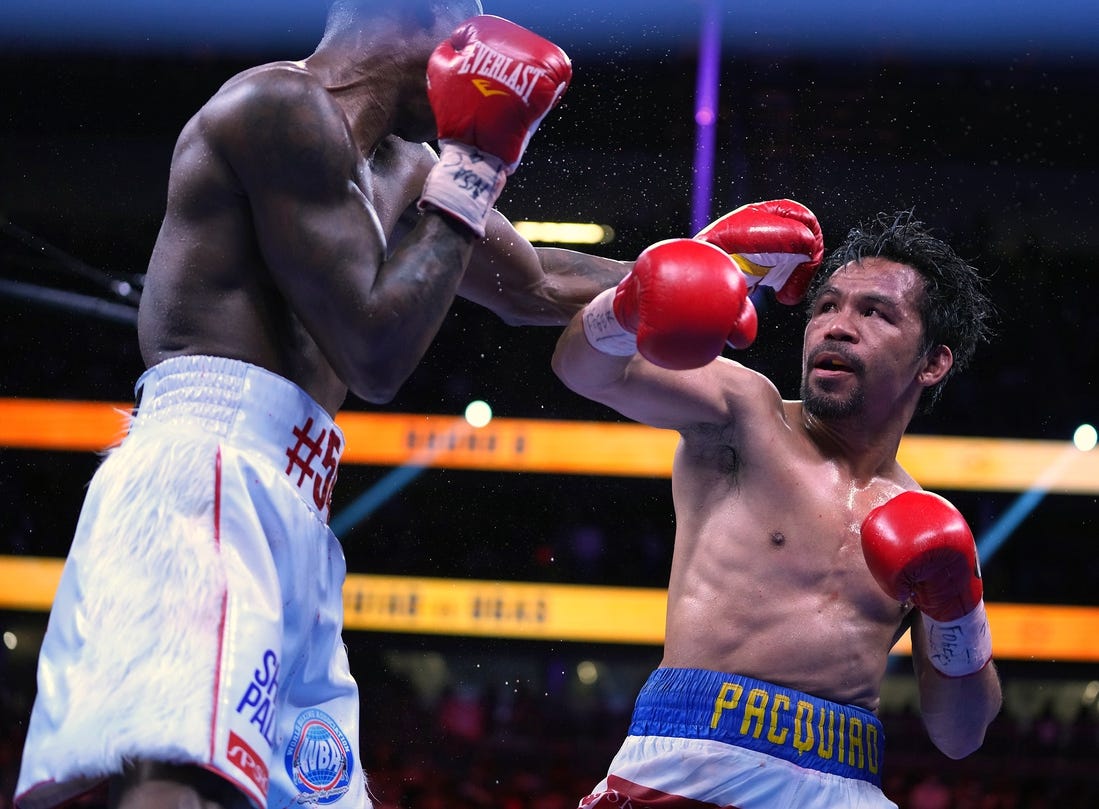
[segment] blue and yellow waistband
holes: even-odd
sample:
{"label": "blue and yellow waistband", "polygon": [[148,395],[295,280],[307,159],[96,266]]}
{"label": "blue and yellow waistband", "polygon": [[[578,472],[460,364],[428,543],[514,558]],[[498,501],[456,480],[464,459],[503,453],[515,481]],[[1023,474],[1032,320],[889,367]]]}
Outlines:
{"label": "blue and yellow waistband", "polygon": [[650,675],[636,702],[628,735],[706,739],[737,746],[780,758],[802,767],[881,785],[880,771],[884,741],[883,727],[876,717],[865,710],[824,700],[801,692],[743,676],[697,669],[659,668]]}

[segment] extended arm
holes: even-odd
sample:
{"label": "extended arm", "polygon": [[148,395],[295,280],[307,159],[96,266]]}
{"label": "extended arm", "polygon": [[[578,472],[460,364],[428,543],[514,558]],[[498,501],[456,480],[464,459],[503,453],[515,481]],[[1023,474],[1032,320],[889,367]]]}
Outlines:
{"label": "extended arm", "polygon": [[[486,238],[477,245],[458,294],[489,308],[511,325],[564,325],[581,308],[601,292],[618,284],[633,266],[633,262],[608,259],[566,249],[534,248],[496,211],[490,216]],[[743,273],[749,292],[759,283],[774,288],[781,302],[791,304],[799,302],[822,257],[823,247],[819,224],[810,210],[792,200],[775,200],[745,205],[713,222],[695,237],[726,250]]]}
{"label": "extended arm", "polygon": [[[568,387],[637,421],[656,426],[680,429],[695,424],[734,421],[752,408],[781,408],[780,394],[767,378],[719,356],[727,343],[738,349],[749,346],[756,336],[756,314],[747,290],[762,280],[791,302],[797,299],[820,262],[823,249],[819,227],[813,214],[798,202],[779,200],[742,207],[712,223],[693,240],[673,239],[653,245],[641,254],[627,277],[592,300],[561,335],[553,360],[554,370]],[[786,289],[797,280],[797,295]]]}
{"label": "extended arm", "polygon": [[[633,262],[612,260],[572,250],[534,247],[516,231],[506,218],[493,210],[486,225],[486,237],[476,246],[458,294],[486,307],[512,325],[564,325],[581,308],[601,292],[618,284],[633,266]],[[791,304],[799,302],[822,257],[823,247],[819,224],[809,208],[790,200],[775,200],[743,206],[710,224],[695,237],[727,251],[745,276],[749,292],[759,283],[774,288],[781,302]]]}
{"label": "extended arm", "polygon": [[491,310],[510,325],[563,325],[598,293],[618,284],[633,264],[571,250],[534,247],[518,233],[506,218],[494,211],[489,217],[485,237],[476,246],[459,289],[460,295]]}
{"label": "extended arm", "polygon": [[611,407],[631,419],[654,426],[681,429],[693,424],[729,421],[738,386],[729,377],[762,378],[742,366],[719,357],[727,338],[741,328],[741,314],[749,309],[744,280],[729,256],[709,244],[685,238],[658,243],[640,254],[630,274],[617,287],[601,293],[575,317],[559,339],[552,363],[556,373],[571,390]]}

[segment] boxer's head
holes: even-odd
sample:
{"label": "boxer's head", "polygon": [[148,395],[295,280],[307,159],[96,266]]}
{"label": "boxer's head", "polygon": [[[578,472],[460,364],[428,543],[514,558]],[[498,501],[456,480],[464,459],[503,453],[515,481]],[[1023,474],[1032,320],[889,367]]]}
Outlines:
{"label": "boxer's head", "polygon": [[397,20],[404,26],[428,30],[438,29],[440,40],[461,22],[469,17],[483,13],[482,4],[477,0],[333,0],[329,8],[325,32],[326,38],[331,33],[385,18]]}
{"label": "boxer's head", "polygon": [[[815,277],[807,298],[810,313],[826,281],[841,267],[874,255],[916,270],[924,280],[924,290],[918,307],[923,327],[923,353],[940,346],[948,347],[953,356],[953,365],[942,379],[925,391],[924,404],[927,410],[937,401],[946,382],[955,372],[968,366],[979,344],[989,338],[994,308],[987,294],[983,280],[975,268],[959,256],[951,246],[931,234],[926,225],[915,218],[913,210],[909,209],[890,214],[880,213],[872,220],[850,230],[845,241],[831,252]],[[877,266],[889,266],[887,261]]]}
{"label": "boxer's head", "polygon": [[480,0],[334,0],[329,9],[325,30],[313,59],[314,66],[325,62],[328,68],[325,78],[328,87],[353,92],[368,92],[376,101],[381,87],[397,95],[384,101],[383,105],[392,116],[393,134],[413,142],[434,140],[435,122],[427,97],[426,76],[428,59],[437,45],[449,36],[460,23],[482,12]]}

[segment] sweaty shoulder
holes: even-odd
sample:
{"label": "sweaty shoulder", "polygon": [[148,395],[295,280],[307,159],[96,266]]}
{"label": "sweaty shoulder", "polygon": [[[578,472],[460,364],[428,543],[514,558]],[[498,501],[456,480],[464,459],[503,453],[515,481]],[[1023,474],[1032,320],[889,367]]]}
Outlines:
{"label": "sweaty shoulder", "polygon": [[226,82],[197,115],[197,121],[206,139],[231,163],[243,182],[295,178],[344,181],[360,156],[343,113],[321,82],[300,64],[292,62],[275,62],[244,71]]}
{"label": "sweaty shoulder", "polygon": [[758,428],[764,423],[784,424],[787,419],[782,398],[777,388],[769,378],[739,363],[723,358],[719,359],[699,371],[687,372],[681,376],[681,395],[685,397],[684,406],[694,399],[694,406],[685,406],[680,410],[686,422],[676,427],[689,441],[692,436],[710,435],[714,426],[720,427],[723,433],[738,432],[746,428]]}
{"label": "sweaty shoulder", "polygon": [[733,420],[742,422],[747,419],[773,418],[782,421],[787,420],[783,400],[777,386],[765,375],[734,361],[719,360],[713,367],[718,371],[725,399]]}

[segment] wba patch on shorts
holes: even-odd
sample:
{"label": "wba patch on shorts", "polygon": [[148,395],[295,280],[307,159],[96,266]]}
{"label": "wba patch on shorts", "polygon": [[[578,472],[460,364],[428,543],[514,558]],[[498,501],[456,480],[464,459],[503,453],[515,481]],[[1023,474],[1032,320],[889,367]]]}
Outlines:
{"label": "wba patch on shorts", "polygon": [[289,778],[298,791],[298,803],[331,804],[348,792],[355,769],[353,748],[336,720],[320,709],[310,709],[299,713],[286,748],[284,763]]}

